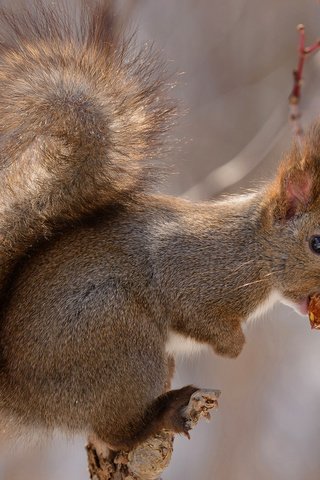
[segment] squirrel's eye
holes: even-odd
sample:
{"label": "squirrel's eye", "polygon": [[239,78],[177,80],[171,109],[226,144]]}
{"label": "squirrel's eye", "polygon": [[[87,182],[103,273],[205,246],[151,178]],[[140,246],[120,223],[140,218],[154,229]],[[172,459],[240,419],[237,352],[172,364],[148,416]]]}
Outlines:
{"label": "squirrel's eye", "polygon": [[313,252],[320,255],[320,236],[312,236],[309,242],[310,247]]}

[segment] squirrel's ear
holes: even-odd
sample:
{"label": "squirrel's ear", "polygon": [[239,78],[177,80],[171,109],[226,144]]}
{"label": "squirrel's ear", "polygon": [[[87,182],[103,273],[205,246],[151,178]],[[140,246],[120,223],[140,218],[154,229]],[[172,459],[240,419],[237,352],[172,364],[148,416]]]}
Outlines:
{"label": "squirrel's ear", "polygon": [[274,181],[267,190],[266,201],[267,211],[272,213],[273,220],[284,221],[308,211],[316,209],[320,211],[320,119],[313,124],[305,135],[301,144],[295,143],[285,157],[278,170]]}
{"label": "squirrel's ear", "polygon": [[276,178],[269,192],[272,208],[271,208],[273,215],[276,220],[284,221],[305,212],[312,206],[314,194],[314,178],[312,170],[308,164],[303,162],[292,163],[292,158],[284,161],[278,170]]}
{"label": "squirrel's ear", "polygon": [[306,210],[311,203],[312,199],[313,184],[312,179],[310,172],[301,170],[297,170],[292,172],[289,172],[288,177],[284,179],[283,191],[284,199],[284,205],[285,209],[283,212],[286,219],[290,218]]}

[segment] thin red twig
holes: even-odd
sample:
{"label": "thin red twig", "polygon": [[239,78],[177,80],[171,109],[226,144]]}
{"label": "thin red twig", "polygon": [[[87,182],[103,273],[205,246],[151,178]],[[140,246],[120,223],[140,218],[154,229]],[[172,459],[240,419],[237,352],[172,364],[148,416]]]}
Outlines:
{"label": "thin red twig", "polygon": [[289,97],[290,120],[292,124],[293,132],[297,139],[301,140],[303,133],[303,129],[301,123],[301,113],[299,107],[300,102],[301,98],[301,94],[303,75],[304,63],[307,56],[317,51],[320,47],[320,40],[317,40],[315,43],[308,47],[305,47],[305,30],[304,25],[301,24],[296,27],[299,33],[298,54],[298,59],[297,68],[293,72],[294,83],[293,84],[293,88]]}

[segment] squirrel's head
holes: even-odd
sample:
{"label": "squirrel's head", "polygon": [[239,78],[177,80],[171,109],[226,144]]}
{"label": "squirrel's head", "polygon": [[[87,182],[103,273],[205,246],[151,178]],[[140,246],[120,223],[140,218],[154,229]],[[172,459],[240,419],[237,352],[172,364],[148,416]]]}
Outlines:
{"label": "squirrel's head", "polygon": [[264,215],[265,227],[267,231],[266,238],[268,243],[267,247],[272,265],[272,276],[277,289],[288,303],[293,305],[301,313],[306,314],[310,296],[316,293],[320,293],[320,121],[312,126],[306,135],[301,146],[295,144],[281,164],[274,181],[267,191]]}

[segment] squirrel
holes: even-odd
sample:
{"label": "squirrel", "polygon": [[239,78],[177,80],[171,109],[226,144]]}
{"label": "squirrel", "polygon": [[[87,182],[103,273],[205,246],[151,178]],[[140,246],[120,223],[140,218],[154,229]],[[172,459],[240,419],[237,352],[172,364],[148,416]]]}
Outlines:
{"label": "squirrel", "polygon": [[305,314],[310,296],[319,291],[320,268],[319,173],[320,122],[311,126],[302,146],[294,145],[284,158],[274,178],[255,192],[221,200],[195,203],[187,200],[153,193],[150,189],[157,174],[150,160],[158,155],[162,136],[171,122],[174,110],[149,52],[133,56],[131,47],[113,30],[110,8],[102,5],[82,7],[78,21],[73,20],[62,10],[37,5],[36,12],[2,13],[2,29],[7,35],[0,40],[0,188],[1,192],[0,223],[1,304],[0,312],[0,412],[19,423],[95,434],[113,449],[129,449],[163,428],[179,433],[188,433],[183,411],[196,387],[188,386],[175,390],[168,389],[168,376],[172,370],[171,358],[181,349],[206,345],[218,354],[233,358],[239,355],[245,343],[243,328],[246,322],[272,306],[278,300],[290,303]]}

